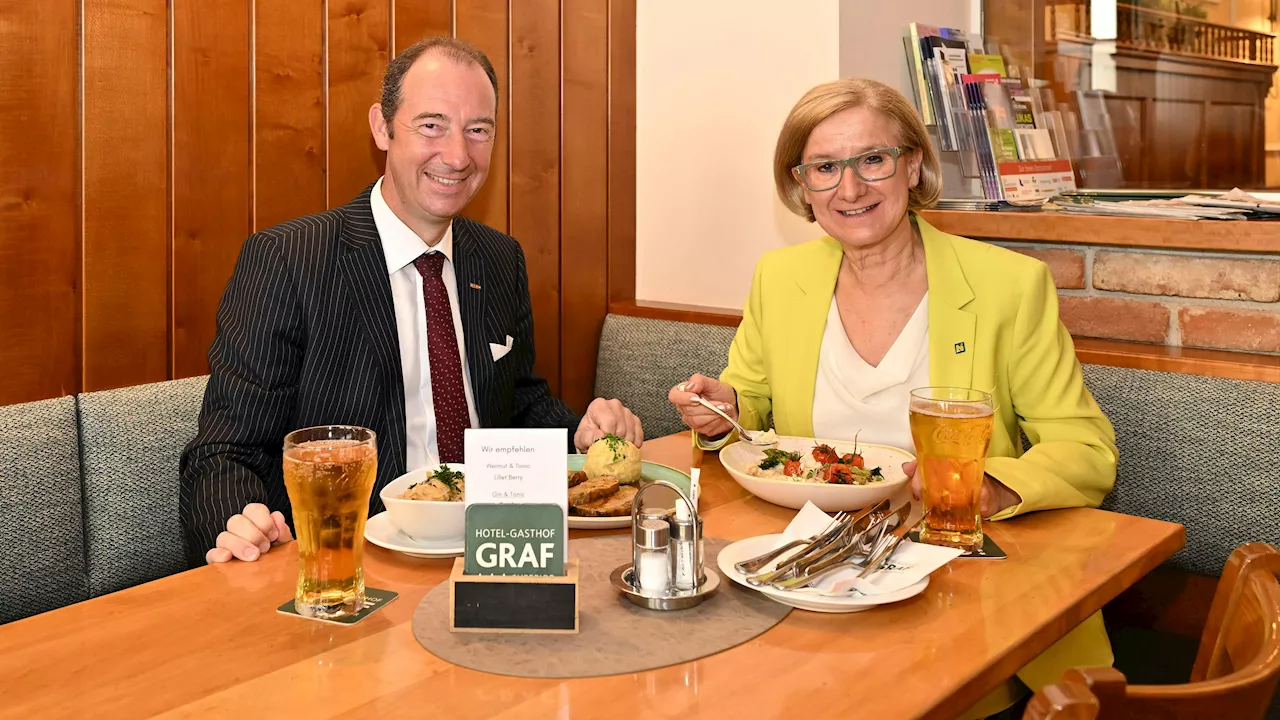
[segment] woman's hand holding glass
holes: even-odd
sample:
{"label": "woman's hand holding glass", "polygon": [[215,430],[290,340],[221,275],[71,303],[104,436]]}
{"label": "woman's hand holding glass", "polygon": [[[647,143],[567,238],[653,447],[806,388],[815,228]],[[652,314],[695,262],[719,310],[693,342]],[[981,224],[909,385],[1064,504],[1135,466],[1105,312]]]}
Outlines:
{"label": "woman's hand holding glass", "polygon": [[706,437],[714,438],[724,435],[732,429],[732,425],[714,412],[691,399],[696,395],[715,405],[732,418],[738,419],[736,392],[732,386],[699,374],[694,374],[688,381],[678,384],[669,391],[669,400],[679,411],[683,423],[692,430]]}
{"label": "woman's hand holding glass", "polygon": [[[1022,503],[1022,498],[1014,491],[988,474],[984,475],[980,499],[982,517],[987,520],[1007,508]],[[914,500],[921,500],[923,491],[921,475],[916,461],[910,461],[903,464],[902,468],[905,474],[911,477],[910,486]]]}

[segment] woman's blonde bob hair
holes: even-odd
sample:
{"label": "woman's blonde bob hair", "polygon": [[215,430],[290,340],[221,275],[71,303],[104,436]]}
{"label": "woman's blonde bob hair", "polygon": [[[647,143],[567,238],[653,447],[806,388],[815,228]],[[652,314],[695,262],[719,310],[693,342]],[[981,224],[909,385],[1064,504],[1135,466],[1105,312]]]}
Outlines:
{"label": "woman's blonde bob hair", "polygon": [[940,162],[923,123],[911,103],[898,91],[882,83],[867,79],[845,79],[817,86],[804,95],[794,107],[784,123],[777,142],[773,166],[776,188],[784,206],[813,223],[815,219],[811,206],[804,200],[804,189],[791,170],[800,164],[805,146],[813,130],[824,120],[846,109],[862,107],[879,112],[893,125],[900,144],[922,154],[919,183],[909,191],[908,210],[919,210],[933,205],[941,195],[942,181]]}

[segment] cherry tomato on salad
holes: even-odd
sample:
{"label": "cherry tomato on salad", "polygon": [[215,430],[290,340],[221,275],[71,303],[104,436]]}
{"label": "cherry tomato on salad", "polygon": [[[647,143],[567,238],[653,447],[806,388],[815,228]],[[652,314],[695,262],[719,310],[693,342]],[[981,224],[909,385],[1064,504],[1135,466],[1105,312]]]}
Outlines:
{"label": "cherry tomato on salad", "polygon": [[839,457],[835,450],[830,445],[820,444],[814,447],[812,451],[813,458],[820,464],[827,465],[839,462]]}
{"label": "cherry tomato on salad", "polygon": [[795,460],[787,459],[784,464],[783,475],[793,477],[800,477],[803,473],[799,459]]}
{"label": "cherry tomato on salad", "polygon": [[827,466],[824,471],[823,476],[825,481],[832,484],[853,484],[854,478],[852,471],[848,465],[838,463]]}
{"label": "cherry tomato on salad", "polygon": [[839,462],[849,466],[861,469],[865,467],[865,461],[861,454],[853,453],[847,453],[840,458]]}

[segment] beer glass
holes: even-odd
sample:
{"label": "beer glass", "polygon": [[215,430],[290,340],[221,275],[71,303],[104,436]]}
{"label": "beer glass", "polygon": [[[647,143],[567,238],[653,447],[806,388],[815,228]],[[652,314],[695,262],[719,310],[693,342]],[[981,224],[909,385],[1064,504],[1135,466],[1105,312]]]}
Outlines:
{"label": "beer glass", "polygon": [[985,461],[993,429],[993,404],[990,394],[970,389],[947,387],[927,387],[914,390],[910,394],[909,415],[910,425],[917,452],[918,469],[921,475],[925,517],[919,535],[923,542],[975,550],[982,547],[981,490],[983,484]]}
{"label": "beer glass", "polygon": [[300,561],[295,603],[298,613],[307,617],[332,618],[358,613],[363,607],[365,589],[362,570],[364,533],[377,466],[376,435],[370,429],[348,426],[322,426],[297,430],[288,434],[284,442],[283,475],[291,505]]}

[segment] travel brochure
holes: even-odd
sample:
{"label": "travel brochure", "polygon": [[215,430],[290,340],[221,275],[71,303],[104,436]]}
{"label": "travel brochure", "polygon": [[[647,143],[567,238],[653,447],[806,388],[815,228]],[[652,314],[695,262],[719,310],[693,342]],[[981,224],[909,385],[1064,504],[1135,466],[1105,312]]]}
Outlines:
{"label": "travel brochure", "polygon": [[1077,189],[1065,124],[1061,111],[1045,109],[1053,104],[1045,82],[1019,76],[999,52],[985,52],[976,38],[962,30],[911,23],[904,42],[917,107],[926,124],[935,129],[940,150],[958,153],[960,169],[965,176],[980,179],[985,200],[1013,203],[1039,203],[1059,193]]}

